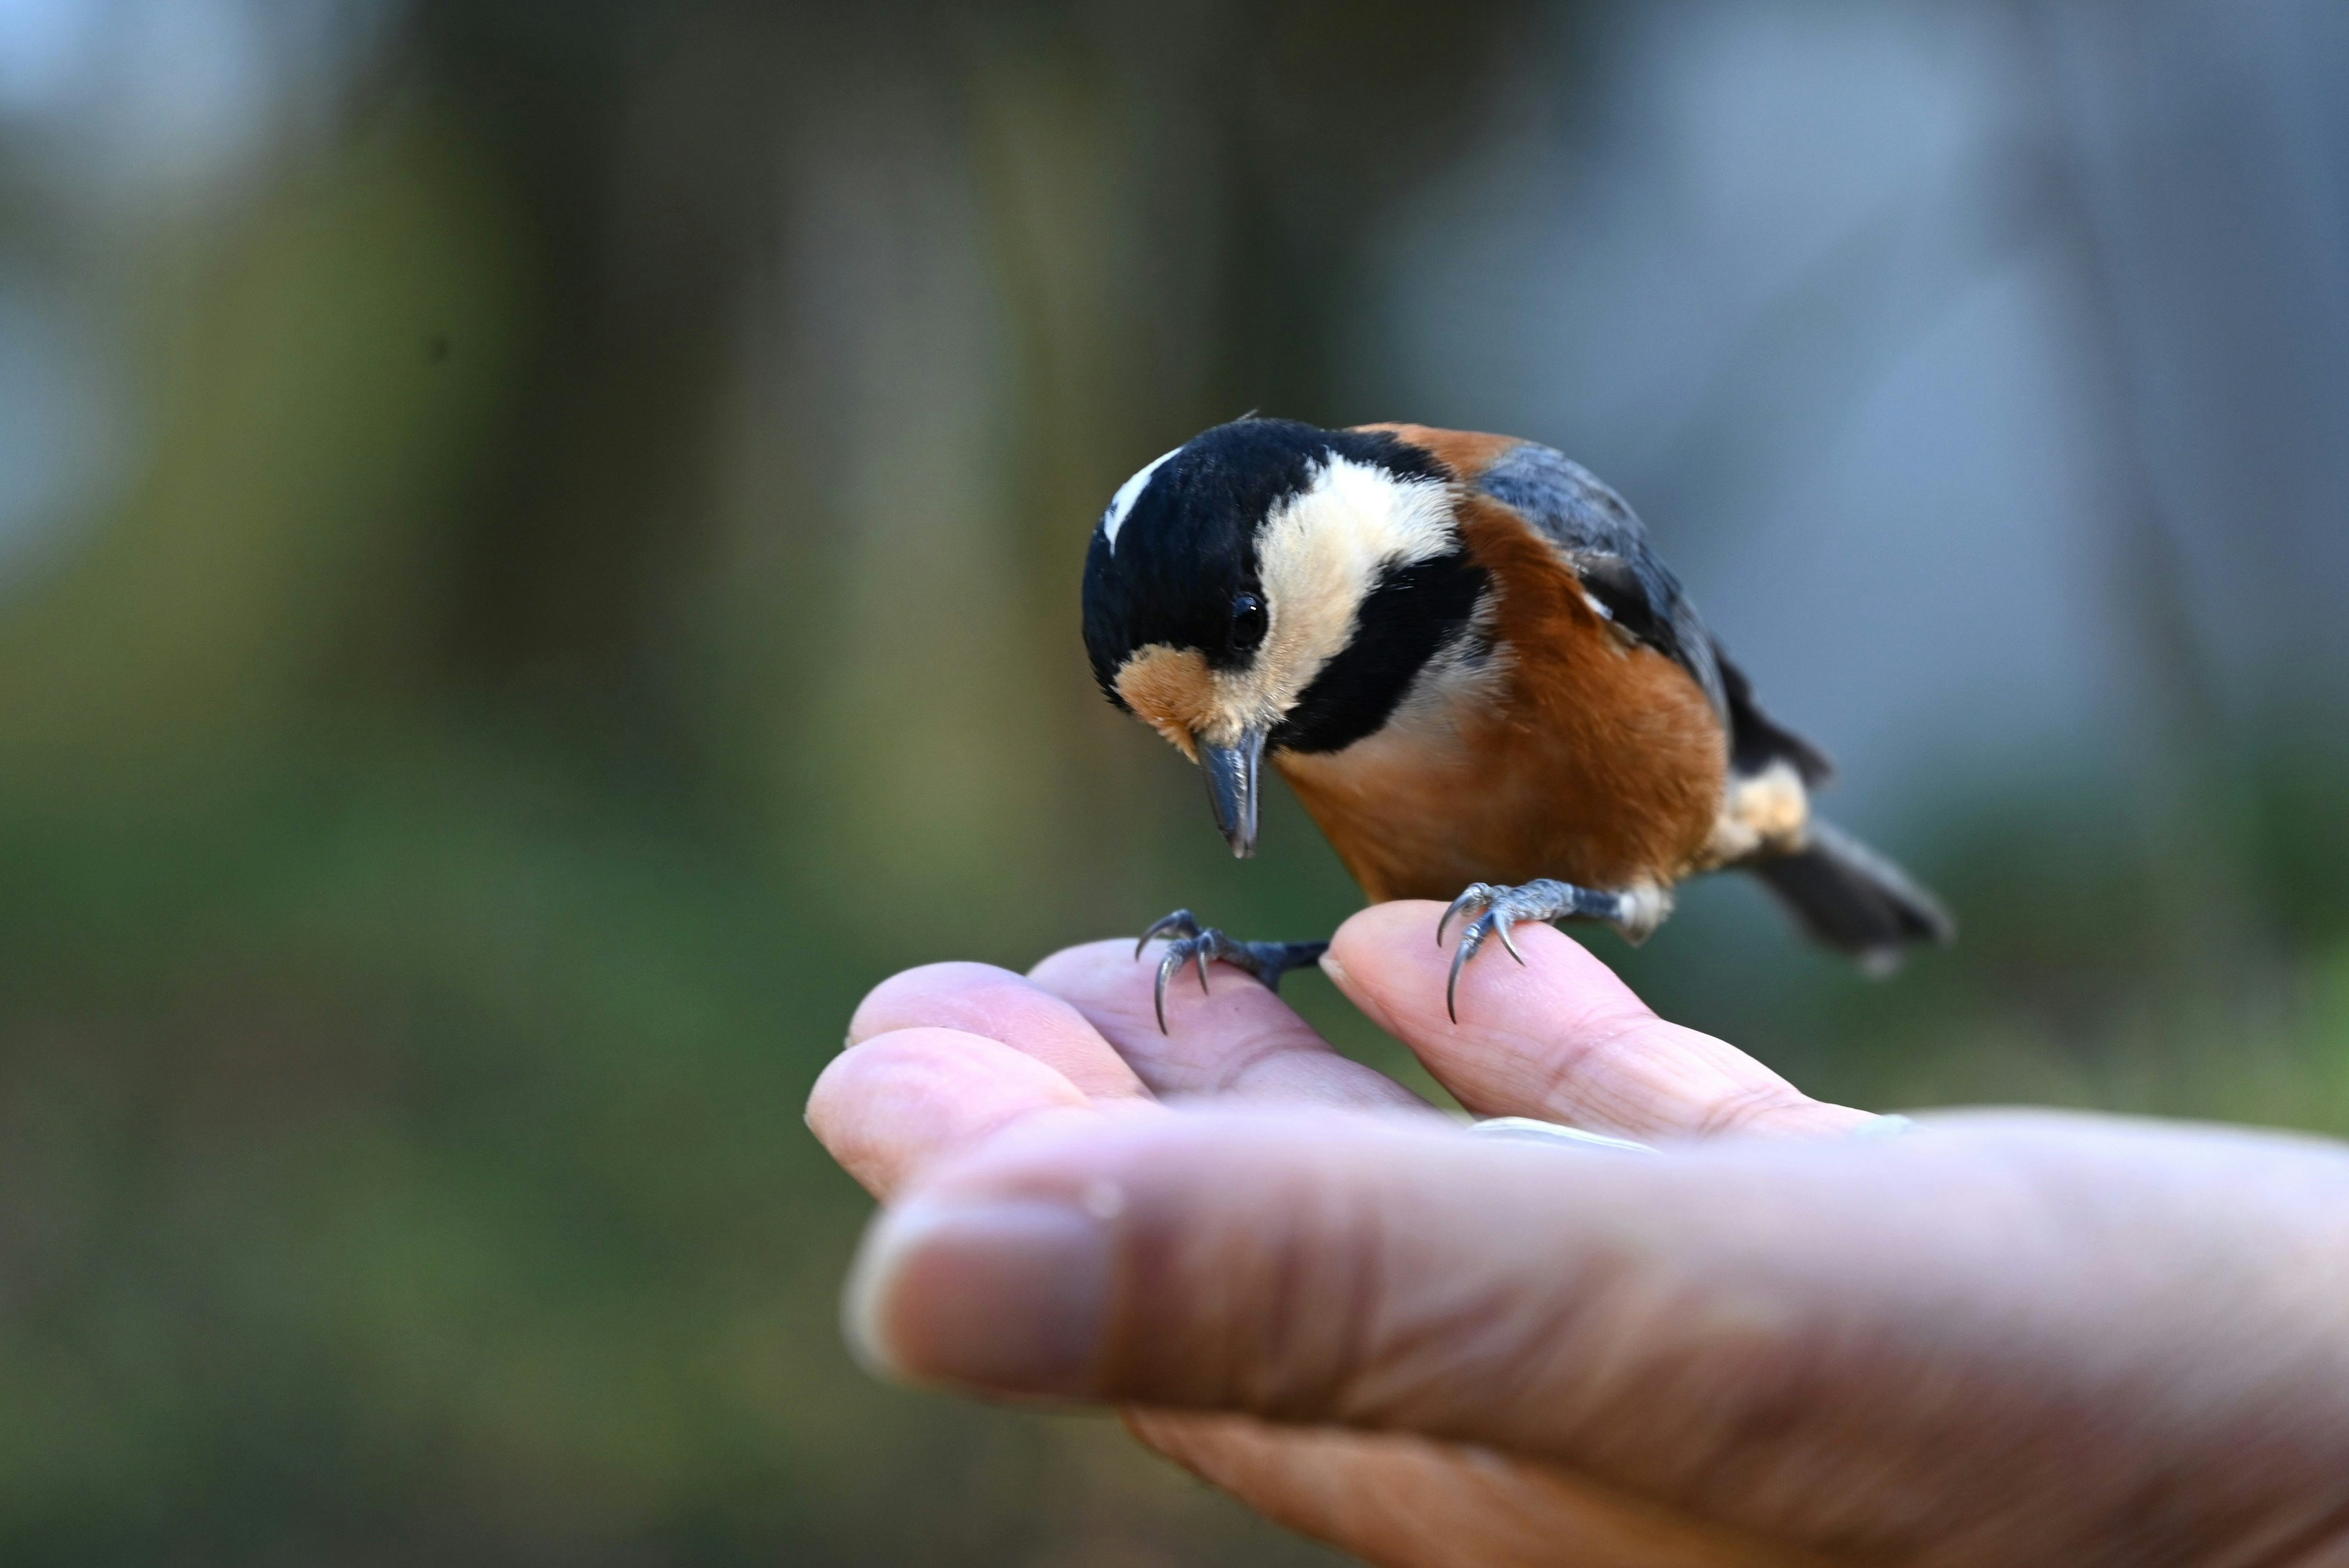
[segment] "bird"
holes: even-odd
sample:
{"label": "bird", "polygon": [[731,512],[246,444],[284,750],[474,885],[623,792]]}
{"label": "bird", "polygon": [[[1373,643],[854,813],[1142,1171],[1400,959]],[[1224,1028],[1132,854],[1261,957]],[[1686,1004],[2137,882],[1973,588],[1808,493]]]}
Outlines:
{"label": "bird", "polygon": [[[1494,938],[1523,965],[1511,928],[1526,922],[1598,921],[1640,943],[1671,913],[1676,883],[1701,873],[1736,869],[1759,878],[1811,938],[1886,972],[1919,944],[1951,941],[1955,924],[1941,903],[1895,863],[1811,812],[1811,797],[1834,773],[1823,751],[1766,714],[1625,500],[1580,465],[1535,440],[1392,422],[1334,428],[1254,415],[1207,429],[1143,467],[1119,487],[1091,533],[1083,575],[1082,633],[1094,678],[1111,703],[1148,725],[1203,769],[1216,823],[1236,856],[1254,854],[1266,764],[1280,773],[1370,901],[1447,900],[1434,941],[1465,916],[1447,977],[1446,1008],[1456,1026],[1462,970]],[[1286,972],[1319,962],[1328,942],[1242,942],[1178,909],[1147,928],[1135,952],[1165,936],[1154,998],[1163,1031],[1168,978],[1186,964],[1227,963],[1276,989]]]}

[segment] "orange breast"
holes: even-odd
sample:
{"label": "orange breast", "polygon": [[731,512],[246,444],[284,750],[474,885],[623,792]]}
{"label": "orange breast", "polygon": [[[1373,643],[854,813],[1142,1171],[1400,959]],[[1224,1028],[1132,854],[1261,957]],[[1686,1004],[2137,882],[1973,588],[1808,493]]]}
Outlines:
{"label": "orange breast", "polygon": [[1276,762],[1371,899],[1451,898],[1471,881],[1513,883],[1547,876],[1600,889],[1670,883],[1696,868],[1721,810],[1726,778],[1726,739],[1709,701],[1685,669],[1648,647],[1628,645],[1584,598],[1579,583],[1548,542],[1502,504],[1472,494],[1460,507],[1464,538],[1497,585],[1497,636],[1508,661],[1482,683],[1464,683],[1452,701],[1410,706],[1388,729],[1335,755],[1277,755]]}

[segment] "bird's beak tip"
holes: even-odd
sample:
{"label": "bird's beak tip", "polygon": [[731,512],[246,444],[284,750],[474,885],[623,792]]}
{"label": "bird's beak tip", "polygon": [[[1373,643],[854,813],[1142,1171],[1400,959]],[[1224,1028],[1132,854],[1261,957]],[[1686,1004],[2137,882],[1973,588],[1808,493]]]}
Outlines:
{"label": "bird's beak tip", "polygon": [[1258,811],[1258,784],[1265,738],[1260,731],[1244,732],[1233,746],[1199,745],[1197,754],[1206,777],[1216,820],[1237,859],[1251,858],[1256,851]]}

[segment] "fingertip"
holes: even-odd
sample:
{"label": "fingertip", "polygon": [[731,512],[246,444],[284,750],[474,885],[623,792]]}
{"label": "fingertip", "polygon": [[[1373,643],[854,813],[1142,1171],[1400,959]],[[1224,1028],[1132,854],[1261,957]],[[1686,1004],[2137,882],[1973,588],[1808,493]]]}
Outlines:
{"label": "fingertip", "polygon": [[1398,900],[1371,904],[1346,919],[1333,937],[1331,952],[1361,954],[1366,958],[1378,952],[1411,942],[1431,949],[1437,945],[1436,931],[1446,906],[1427,900]]}
{"label": "fingertip", "polygon": [[1441,1009],[1451,992],[1448,977],[1449,953],[1435,938],[1445,907],[1432,901],[1405,900],[1371,905],[1346,920],[1335,934],[1322,966],[1332,981],[1360,1009],[1388,1032],[1402,1035],[1413,1012],[1406,1003],[1432,977],[1434,990],[1427,999]]}
{"label": "fingertip", "polygon": [[1457,941],[1440,950],[1427,941],[1443,912],[1430,902],[1400,902],[1362,911],[1337,933],[1327,966],[1333,979],[1365,1015],[1405,1044],[1464,1107],[1483,1116],[1528,1116],[1636,1138],[1746,1132],[1809,1135],[1843,1130],[1857,1113],[1809,1099],[1761,1063],[1718,1038],[1661,1019],[1611,968],[1577,941],[1547,924],[1520,923],[1515,930],[1524,968],[1481,951],[1458,967],[1456,994],[1449,991],[1447,975],[1461,951]]}
{"label": "fingertip", "polygon": [[1518,924],[1505,947],[1507,955],[1538,976],[1539,985],[1528,994],[1523,975],[1511,977],[1512,990],[1479,984],[1491,967],[1482,953],[1459,973],[1455,1007],[1448,1016],[1445,998],[1455,995],[1450,977],[1460,934],[1443,945],[1433,941],[1446,907],[1432,901],[1409,900],[1373,905],[1350,917],[1337,932],[1323,967],[1350,999],[1388,1030],[1409,1038],[1426,1031],[1473,1032],[1481,1012],[1487,1025],[1515,1028],[1527,1024],[1519,1015],[1534,1001],[1553,1017],[1562,1003],[1573,1014],[1603,1006],[1611,1013],[1631,1008],[1649,1016],[1650,1010],[1610,968],[1575,940],[1547,924]]}
{"label": "fingertip", "polygon": [[1021,977],[1006,968],[972,961],[947,961],[918,966],[897,973],[874,986],[859,1005],[850,1021],[846,1039],[851,1047],[877,1036],[904,1028],[938,1023],[1005,982],[1019,983]]}
{"label": "fingertip", "polygon": [[871,1107],[913,1091],[951,1093],[983,1077],[991,1083],[1015,1083],[1024,1096],[1083,1104],[1083,1096],[1049,1066],[988,1038],[949,1028],[920,1026],[880,1035],[847,1048],[825,1066],[812,1087],[804,1115],[810,1126],[829,1146],[832,1133]]}
{"label": "fingertip", "polygon": [[907,970],[875,987],[855,1012],[848,1036],[852,1045],[900,1030],[936,1026],[982,1036],[1044,1061],[1085,1091],[1104,1097],[1128,1098],[1143,1094],[1143,1085],[1077,1007],[1048,987],[1009,970],[978,963],[951,961]]}
{"label": "fingertip", "polygon": [[1085,1092],[1043,1061],[990,1038],[948,1028],[914,1027],[878,1036],[848,1049],[826,1066],[812,1088],[804,1114],[808,1128],[839,1163],[876,1196],[886,1197],[912,1173],[947,1154],[972,1148],[1009,1124],[1048,1112],[1084,1115],[1095,1109]]}

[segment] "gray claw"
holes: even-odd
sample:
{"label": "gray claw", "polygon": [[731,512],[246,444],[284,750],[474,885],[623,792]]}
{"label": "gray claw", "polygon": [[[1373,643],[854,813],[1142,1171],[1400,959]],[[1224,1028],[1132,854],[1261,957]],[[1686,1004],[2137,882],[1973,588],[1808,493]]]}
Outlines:
{"label": "gray claw", "polygon": [[1188,961],[1195,960],[1203,994],[1211,994],[1208,966],[1216,944],[1212,938],[1218,934],[1202,933],[1194,924],[1189,931],[1181,933],[1178,940],[1170,943],[1158,966],[1154,990],[1154,1004],[1157,1020],[1163,1035],[1170,1033],[1164,1009],[1165,991],[1171,976]]}
{"label": "gray claw", "polygon": [[1450,967],[1446,995],[1447,1013],[1453,1023],[1457,1026],[1456,994],[1457,982],[1466,963],[1481,946],[1484,939],[1484,920],[1481,916],[1467,927]]}
{"label": "gray claw", "polygon": [[1186,963],[1195,963],[1203,994],[1210,994],[1209,964],[1219,960],[1243,971],[1277,994],[1281,977],[1292,969],[1317,962],[1328,947],[1327,941],[1301,943],[1251,943],[1237,941],[1217,929],[1200,927],[1188,911],[1177,911],[1153,924],[1137,945],[1137,958],[1148,941],[1164,934],[1172,937],[1158,965],[1154,989],[1154,1006],[1162,1033],[1169,1033],[1164,1003],[1168,981]]}
{"label": "gray claw", "polygon": [[1444,944],[1445,934],[1452,920],[1473,907],[1482,908],[1491,903],[1497,891],[1485,883],[1474,883],[1453,901],[1440,919],[1435,944],[1440,948]]}
{"label": "gray claw", "polygon": [[1488,908],[1466,927],[1452,965],[1447,984],[1447,1012],[1454,1025],[1459,1022],[1456,1008],[1456,988],[1458,979],[1466,964],[1482,946],[1488,937],[1497,936],[1504,947],[1522,967],[1526,963],[1511,936],[1512,918],[1496,905]]}
{"label": "gray claw", "polygon": [[[1165,993],[1171,975],[1182,966],[1186,958],[1185,941],[1171,943],[1158,965],[1154,990],[1154,1003],[1157,1021],[1163,1034],[1170,1033],[1164,1009]],[[1202,984],[1206,985],[1203,961]]]}
{"label": "gray claw", "polygon": [[1511,888],[1475,882],[1454,900],[1438,924],[1439,947],[1454,917],[1473,908],[1480,911],[1467,924],[1451,966],[1446,993],[1447,1013],[1457,1025],[1456,989],[1461,971],[1489,937],[1497,936],[1502,945],[1521,966],[1527,963],[1513,940],[1512,928],[1516,923],[1575,918],[1606,920],[1623,925],[1632,894],[1586,889],[1561,882],[1543,879]]}
{"label": "gray claw", "polygon": [[1163,934],[1172,934],[1178,938],[1194,938],[1201,934],[1193,913],[1186,909],[1179,909],[1152,923],[1138,939],[1134,954],[1136,959],[1140,957],[1148,942]]}

